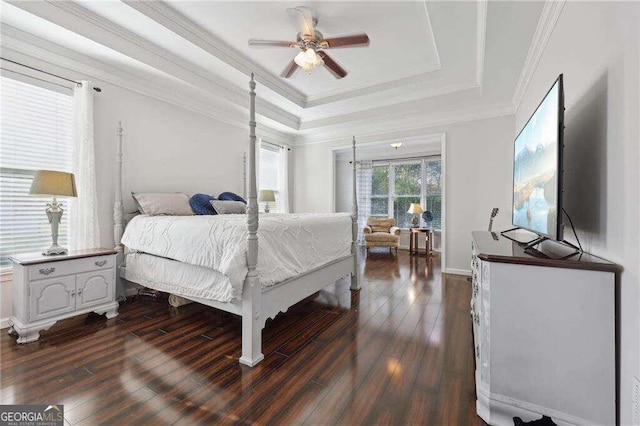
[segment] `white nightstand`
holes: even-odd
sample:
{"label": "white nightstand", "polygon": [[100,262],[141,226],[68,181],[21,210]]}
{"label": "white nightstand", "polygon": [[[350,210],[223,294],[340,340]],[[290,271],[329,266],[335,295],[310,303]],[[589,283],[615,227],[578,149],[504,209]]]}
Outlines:
{"label": "white nightstand", "polygon": [[45,256],[39,253],[17,255],[9,258],[13,263],[13,285],[12,289],[13,313],[9,320],[11,325],[9,333],[18,333],[17,343],[26,343],[38,340],[40,331],[48,329],[60,320],[93,311],[99,314],[106,314],[107,318],[112,318],[118,315],[118,303],[116,299],[116,252],[111,249],[89,249],[87,250],[71,251],[66,255]]}

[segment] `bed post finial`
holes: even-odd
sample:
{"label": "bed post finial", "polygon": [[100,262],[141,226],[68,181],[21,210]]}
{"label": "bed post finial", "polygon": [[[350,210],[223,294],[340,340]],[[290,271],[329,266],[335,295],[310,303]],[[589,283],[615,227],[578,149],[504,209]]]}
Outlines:
{"label": "bed post finial", "polygon": [[262,291],[256,266],[258,261],[258,239],[257,234],[259,219],[257,197],[256,168],[256,145],[255,90],[256,84],[252,73],[249,85],[250,89],[249,128],[249,170],[248,177],[249,181],[247,215],[247,251],[246,256],[248,271],[244,285],[243,292],[242,317],[243,326],[242,341],[242,355],[239,362],[246,365],[254,366],[264,358],[261,349],[262,339],[261,335],[264,322],[261,317],[262,299]]}
{"label": "bed post finial", "polygon": [[351,252],[354,260],[354,271],[351,278],[351,290],[359,290],[361,287],[359,275],[358,258],[358,248],[357,244],[358,230],[358,209],[356,185],[357,181],[356,176],[356,139],[354,135],[352,138],[352,210],[351,214],[352,218],[352,243]]}

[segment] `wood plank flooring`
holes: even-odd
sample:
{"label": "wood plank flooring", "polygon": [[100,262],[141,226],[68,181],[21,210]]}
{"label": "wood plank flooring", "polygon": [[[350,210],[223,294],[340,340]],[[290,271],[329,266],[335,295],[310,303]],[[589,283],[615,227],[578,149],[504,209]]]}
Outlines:
{"label": "wood plank flooring", "polygon": [[362,290],[352,293],[346,284],[331,285],[317,295],[301,302],[268,323],[263,333],[264,361],[252,369],[237,363],[241,352],[241,318],[197,304],[172,309],[166,303],[134,299],[121,305],[119,317],[109,320],[97,315],[82,316],[57,323],[34,343],[19,346],[4,330],[0,339],[0,404],[64,404],[65,422],[70,425],[119,424],[187,425],[204,424],[386,424],[467,425],[484,424],[475,413],[475,397],[471,327],[469,315],[470,286],[464,277],[441,276],[438,258],[410,257],[405,250],[391,256],[385,249],[361,255]]}

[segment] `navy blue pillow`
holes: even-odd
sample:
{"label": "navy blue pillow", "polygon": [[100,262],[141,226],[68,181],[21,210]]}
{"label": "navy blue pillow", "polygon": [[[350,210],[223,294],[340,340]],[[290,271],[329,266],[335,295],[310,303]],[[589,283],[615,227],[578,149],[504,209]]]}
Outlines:
{"label": "navy blue pillow", "polygon": [[219,200],[234,201],[239,201],[245,203],[243,204],[247,204],[246,200],[240,196],[232,192],[222,192],[218,197]]}
{"label": "navy blue pillow", "polygon": [[189,203],[192,209],[196,215],[217,215],[217,213],[211,204],[210,201],[215,199],[215,197],[205,194],[195,194],[189,199]]}

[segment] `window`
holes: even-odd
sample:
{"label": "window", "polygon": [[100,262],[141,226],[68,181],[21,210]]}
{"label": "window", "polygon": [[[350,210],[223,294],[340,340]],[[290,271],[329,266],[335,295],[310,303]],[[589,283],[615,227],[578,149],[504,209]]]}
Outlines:
{"label": "window", "polygon": [[[28,193],[34,173],[37,169],[50,169],[70,172],[72,168],[72,99],[71,92],[61,93],[2,76],[0,80],[1,99],[0,148],[0,267],[9,266],[8,255],[39,251],[51,245],[51,229],[45,214],[46,204],[52,201],[51,197],[30,196]],[[69,209],[68,199],[61,198],[65,211],[59,231],[59,244],[67,246]]]}
{"label": "window", "polygon": [[[411,227],[412,215],[407,213],[411,203],[420,203],[424,210],[429,210],[433,216],[432,226],[436,229],[441,229],[441,160],[439,158],[413,161],[399,161],[373,165],[372,169],[371,216],[394,217],[396,222],[396,226],[407,228]],[[420,217],[420,224],[425,223]]]}
{"label": "window", "polygon": [[[259,190],[271,189],[275,194],[276,201],[269,203],[269,211],[274,212],[289,212],[283,204],[288,203],[286,195],[287,188],[286,187],[286,167],[282,164],[287,162],[285,148],[262,141],[260,145],[260,160],[258,164],[259,169],[258,182]],[[264,211],[265,203],[259,200],[260,211]]]}

